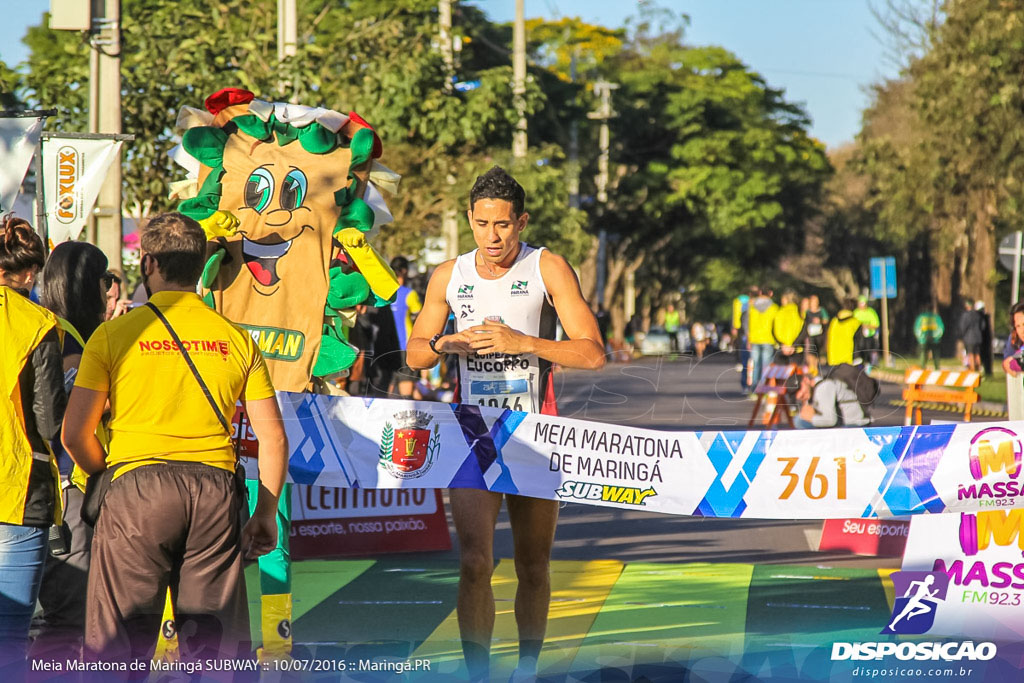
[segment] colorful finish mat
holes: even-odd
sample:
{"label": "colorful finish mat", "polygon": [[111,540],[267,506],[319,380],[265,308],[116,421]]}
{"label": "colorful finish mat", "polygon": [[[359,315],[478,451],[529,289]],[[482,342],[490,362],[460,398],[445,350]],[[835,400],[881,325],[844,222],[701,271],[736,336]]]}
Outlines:
{"label": "colorful finish mat", "polygon": [[[828,661],[833,641],[884,640],[879,634],[891,612],[892,588],[888,570],[825,569],[777,565],[624,563],[610,561],[552,562],[552,600],[546,640],[539,664],[540,680],[636,680],[640,675],[652,680],[681,680],[682,672],[739,675],[739,680],[828,680],[833,669],[847,671],[852,663]],[[441,680],[465,676],[455,610],[458,573],[456,562],[417,558],[376,560],[306,561],[293,565],[295,659],[344,661],[351,680]],[[516,661],[517,639],[513,608],[516,584],[513,561],[504,558],[496,564],[493,582],[496,608],[492,661],[493,680],[508,680]],[[430,670],[403,673],[358,670],[361,661],[394,662],[430,661]],[[250,595],[258,596],[256,572],[249,568]],[[251,600],[255,638],[259,603]],[[330,677],[312,676],[306,680],[338,680]]]}

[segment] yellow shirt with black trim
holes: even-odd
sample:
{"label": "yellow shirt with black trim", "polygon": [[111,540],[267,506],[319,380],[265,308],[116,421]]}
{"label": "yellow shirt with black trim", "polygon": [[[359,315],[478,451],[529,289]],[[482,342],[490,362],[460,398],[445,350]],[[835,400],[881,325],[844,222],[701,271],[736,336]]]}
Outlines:
{"label": "yellow shirt with black trim", "polygon": [[[148,307],[142,306],[99,326],[87,342],[74,386],[109,393],[110,403],[108,466],[129,463],[119,474],[136,466],[163,461],[197,462],[232,471],[235,465],[235,456],[231,441],[165,326]],[[205,304],[196,293],[165,291],[154,294],[150,300],[165,316],[174,329],[226,419],[231,419],[238,399],[261,400],[276,395],[263,357],[251,336]]]}

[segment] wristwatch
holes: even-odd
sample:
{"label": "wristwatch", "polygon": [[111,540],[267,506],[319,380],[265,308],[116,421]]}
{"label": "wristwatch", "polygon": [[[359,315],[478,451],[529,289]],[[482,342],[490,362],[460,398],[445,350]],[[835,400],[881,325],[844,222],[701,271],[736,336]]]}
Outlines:
{"label": "wristwatch", "polygon": [[431,338],[428,343],[429,347],[437,355],[442,355],[442,352],[437,349],[435,345],[438,340],[443,336],[442,333],[438,333]]}

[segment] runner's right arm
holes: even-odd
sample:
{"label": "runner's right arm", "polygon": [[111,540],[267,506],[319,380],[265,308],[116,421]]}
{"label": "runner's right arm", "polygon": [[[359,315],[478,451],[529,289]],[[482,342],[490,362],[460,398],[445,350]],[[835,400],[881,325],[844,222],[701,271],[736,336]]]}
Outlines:
{"label": "runner's right arm", "polygon": [[[441,357],[430,348],[429,342],[434,336],[443,332],[450,310],[446,298],[446,291],[455,262],[453,259],[438,266],[429,281],[423,305],[415,321],[406,349],[406,363],[413,371],[433,367]],[[435,348],[444,353],[466,354],[471,352],[469,332],[464,332],[441,336],[435,344]]]}

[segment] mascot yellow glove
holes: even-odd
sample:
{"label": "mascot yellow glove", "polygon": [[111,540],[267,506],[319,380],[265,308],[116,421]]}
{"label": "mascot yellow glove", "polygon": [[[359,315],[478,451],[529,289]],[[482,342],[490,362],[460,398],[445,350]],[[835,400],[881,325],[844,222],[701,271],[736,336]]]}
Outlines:
{"label": "mascot yellow glove", "polygon": [[360,248],[366,246],[365,234],[357,228],[345,228],[337,233],[335,236],[339,243],[347,250]]}
{"label": "mascot yellow glove", "polygon": [[239,219],[228,211],[222,210],[217,210],[210,216],[202,220],[198,221],[209,241],[220,237],[230,237],[236,234],[236,230],[240,223]]}

